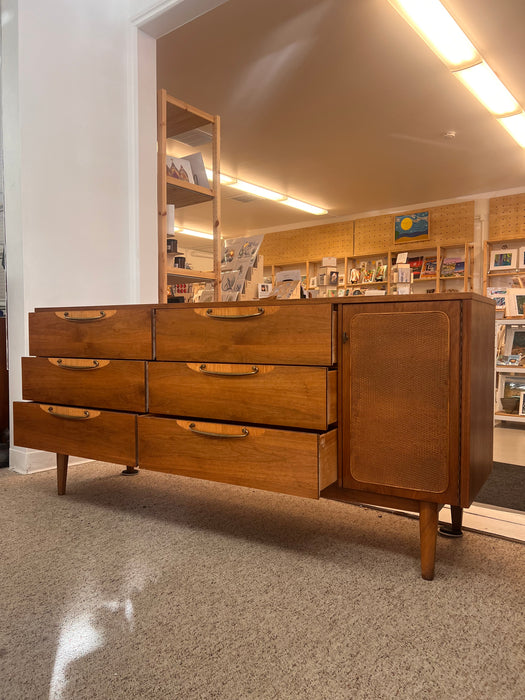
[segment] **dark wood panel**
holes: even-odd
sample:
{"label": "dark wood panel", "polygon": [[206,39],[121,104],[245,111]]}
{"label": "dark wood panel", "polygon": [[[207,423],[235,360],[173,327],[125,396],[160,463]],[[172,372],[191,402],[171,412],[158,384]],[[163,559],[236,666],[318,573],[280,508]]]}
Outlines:
{"label": "dark wood panel", "polygon": [[94,308],[83,311],[78,309],[50,311],[40,311],[29,314],[29,351],[31,355],[59,357],[143,359],[153,358],[152,327],[152,311],[149,307],[102,309]]}
{"label": "dark wood panel", "polygon": [[240,421],[321,430],[326,430],[330,421],[335,421],[335,412],[332,408],[336,392],[336,372],[320,367],[307,367],[243,364],[155,362],[149,364],[149,411],[154,413],[203,418],[211,420]]}
{"label": "dark wood panel", "polygon": [[[139,416],[138,421],[138,441],[139,465],[144,468],[171,473],[311,498],[319,498],[319,453],[323,452],[323,459],[326,463],[326,453],[335,456],[334,442],[316,434],[256,427],[211,423],[145,416]],[[192,432],[190,425],[196,430],[215,435],[211,437]],[[243,430],[247,431],[246,437],[235,437],[243,434]],[[335,463],[331,469],[335,475]]]}
{"label": "dark wood panel", "polygon": [[111,360],[73,360],[69,358],[53,358],[27,357],[22,359],[22,376],[23,398],[27,400],[76,406],[83,406],[126,411],[146,412],[145,361]]}
{"label": "dark wood panel", "polygon": [[473,300],[465,300],[463,304],[463,341],[462,375],[463,379],[462,394],[463,409],[462,416],[461,506],[469,507],[491,472],[493,459],[494,363],[495,306]]}
{"label": "dark wood panel", "polygon": [[420,303],[408,301],[395,304],[350,306],[343,310],[343,328],[350,340],[344,345],[343,356],[343,486],[347,488],[434,502],[457,504],[459,497],[459,422],[460,387],[459,357],[460,351],[460,305],[454,302]]}
{"label": "dark wood panel", "polygon": [[14,424],[14,444],[23,447],[127,465],[136,465],[136,416],[132,414],[100,411],[87,411],[88,415],[84,420],[81,409],[56,406],[52,415],[44,404],[35,403],[13,402]]}
{"label": "dark wood panel", "polygon": [[254,306],[247,307],[230,306],[202,308],[156,309],[156,359],[161,360],[173,360],[189,362],[205,362],[258,363],[296,365],[313,365],[330,366],[332,362],[334,321],[331,304],[312,306],[305,304],[295,304],[268,306]]}

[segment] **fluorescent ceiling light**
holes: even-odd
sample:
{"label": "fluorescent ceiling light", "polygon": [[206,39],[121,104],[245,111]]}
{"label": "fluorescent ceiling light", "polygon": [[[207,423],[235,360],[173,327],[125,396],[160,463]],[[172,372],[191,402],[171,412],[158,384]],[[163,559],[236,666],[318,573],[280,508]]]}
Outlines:
{"label": "fluorescent ceiling light", "polygon": [[185,228],[175,227],[174,233],[177,233],[196,237],[213,240],[213,234],[204,232],[197,231]]}
{"label": "fluorescent ceiling light", "polygon": [[301,201],[293,198],[288,197],[282,200],[281,203],[288,206],[303,210],[309,213],[317,215],[326,214],[328,210]]}
{"label": "fluorescent ceiling light", "polygon": [[[235,188],[260,197],[264,198],[317,215],[328,213],[326,209],[292,198],[288,197],[284,194],[250,183],[243,181],[221,173],[220,178],[221,184]],[[213,176],[212,170],[206,169],[207,176],[211,180]]]}
{"label": "fluorescent ceiling light", "polygon": [[449,13],[438,0],[388,0],[395,7],[439,56],[444,61],[451,67],[457,67],[474,62],[479,59],[478,53],[468,38]]}
{"label": "fluorescent ceiling light", "polygon": [[[220,173],[220,183],[224,185],[230,185],[236,181],[235,178],[229,176],[222,173]],[[213,171],[207,168],[205,170],[208,178],[210,182],[213,180]]]}
{"label": "fluorescent ceiling light", "polygon": [[231,185],[233,188],[238,189],[257,196],[275,201],[279,201],[285,199],[285,195],[241,180],[236,180]]}
{"label": "fluorescent ceiling light", "polygon": [[519,104],[509,91],[492,70],[484,61],[474,66],[453,73],[477,98],[489,111],[496,115],[510,114],[520,110]]}
{"label": "fluorescent ceiling light", "polygon": [[516,141],[521,147],[525,148],[525,112],[520,113],[512,116],[501,118],[498,120],[500,123]]}

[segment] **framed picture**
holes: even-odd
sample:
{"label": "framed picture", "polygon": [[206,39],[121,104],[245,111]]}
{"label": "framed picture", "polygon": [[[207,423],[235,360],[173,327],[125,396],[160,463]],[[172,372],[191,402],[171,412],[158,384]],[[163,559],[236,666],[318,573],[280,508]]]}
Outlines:
{"label": "framed picture", "polygon": [[524,270],[525,268],[525,245],[524,247],[520,247],[518,257],[518,266],[520,270]]}
{"label": "framed picture", "polygon": [[510,358],[520,358],[520,361],[509,361],[509,364],[525,365],[525,326],[513,328],[514,327],[506,327],[505,348],[504,355]]}
{"label": "framed picture", "polygon": [[516,269],[517,265],[517,249],[499,249],[495,250],[492,250],[490,254],[490,271],[510,271]]}
{"label": "framed picture", "polygon": [[489,287],[487,289],[487,296],[492,299],[496,302],[496,310],[505,310],[506,302],[507,288]]}
{"label": "framed picture", "polygon": [[524,317],[525,292],[525,288],[508,288],[507,293],[505,312],[505,317]]}
{"label": "framed picture", "polygon": [[403,244],[416,241],[423,241],[429,239],[429,211],[418,212],[396,215],[394,219],[394,244]]}

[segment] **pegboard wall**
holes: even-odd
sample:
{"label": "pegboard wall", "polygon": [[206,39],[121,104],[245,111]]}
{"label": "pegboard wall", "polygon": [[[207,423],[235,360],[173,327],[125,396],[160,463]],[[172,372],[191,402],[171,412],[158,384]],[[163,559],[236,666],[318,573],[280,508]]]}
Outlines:
{"label": "pegboard wall", "polygon": [[489,206],[489,231],[488,236],[489,240],[500,240],[518,238],[525,238],[525,193],[499,197],[490,199]]}
{"label": "pegboard wall", "polygon": [[[317,261],[328,256],[340,258],[354,256],[384,253],[390,250],[407,250],[423,248],[428,242],[420,242],[409,244],[394,245],[394,213],[378,216],[349,221],[265,234],[260,252],[264,259],[265,266],[294,263],[301,261]],[[472,241],[474,237],[474,200],[437,207],[429,207],[430,233],[428,246],[461,244]]]}
{"label": "pegboard wall", "polygon": [[332,256],[340,258],[353,255],[353,241],[354,221],[347,221],[338,223],[322,225],[266,234],[261,245],[260,253],[264,258],[264,266],[292,263],[300,261],[315,261],[327,256]]}
{"label": "pegboard wall", "polygon": [[461,244],[472,241],[474,237],[474,200],[436,207],[429,207],[429,237],[428,241],[398,244],[394,244],[394,224],[395,214],[391,214],[355,220],[355,229],[354,251],[355,256],[382,253],[392,250],[402,250],[421,249],[426,245],[448,245]]}

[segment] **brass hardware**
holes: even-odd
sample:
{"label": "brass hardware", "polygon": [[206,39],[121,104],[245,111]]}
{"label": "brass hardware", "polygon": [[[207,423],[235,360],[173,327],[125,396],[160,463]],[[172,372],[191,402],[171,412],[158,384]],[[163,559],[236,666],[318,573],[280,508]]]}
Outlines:
{"label": "brass hardware", "polygon": [[60,315],[64,320],[78,322],[88,322],[101,320],[106,317],[106,313],[101,310],[97,316],[77,316],[71,315],[71,313],[67,311],[61,313]]}
{"label": "brass hardware", "polygon": [[343,343],[344,343],[348,342],[349,338],[349,336],[347,332],[343,332],[343,338],[342,336]]}
{"label": "brass hardware", "polygon": [[260,316],[264,314],[264,308],[259,307],[256,313],[247,314],[243,315],[213,315],[213,309],[206,309],[206,316],[213,319],[220,320],[230,320],[245,319],[252,318]]}
{"label": "brass hardware", "polygon": [[208,437],[233,439],[238,438],[243,438],[248,436],[249,432],[247,428],[243,427],[241,434],[231,434],[215,433],[203,431],[196,429],[195,423],[190,423],[188,427],[190,431],[196,434]]}
{"label": "brass hardware", "polygon": [[77,365],[65,364],[63,358],[58,358],[55,365],[63,369],[74,370],[91,370],[99,368],[100,364],[98,360],[91,360],[92,365],[87,365],[83,366]]}
{"label": "brass hardware", "polygon": [[84,420],[88,419],[92,417],[89,411],[85,409],[83,409],[81,414],[77,415],[73,415],[68,413],[62,413],[59,411],[57,411],[55,407],[50,406],[46,409],[50,415],[60,418],[71,420]]}
{"label": "brass hardware", "polygon": [[206,369],[206,364],[200,364],[199,371],[207,375],[214,376],[237,377],[248,376],[252,376],[258,374],[259,370],[258,366],[252,366],[251,371],[243,372],[231,372],[215,371]]}

